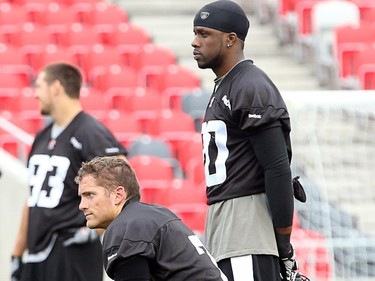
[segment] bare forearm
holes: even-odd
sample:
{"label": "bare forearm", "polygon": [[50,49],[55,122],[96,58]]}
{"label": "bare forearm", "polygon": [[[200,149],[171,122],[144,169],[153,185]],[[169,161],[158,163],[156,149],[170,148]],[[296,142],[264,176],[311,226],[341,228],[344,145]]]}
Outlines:
{"label": "bare forearm", "polygon": [[16,241],[12,254],[14,256],[21,257],[23,254],[27,246],[27,239],[28,223],[29,209],[26,202],[25,202],[22,213],[19,229],[16,239]]}

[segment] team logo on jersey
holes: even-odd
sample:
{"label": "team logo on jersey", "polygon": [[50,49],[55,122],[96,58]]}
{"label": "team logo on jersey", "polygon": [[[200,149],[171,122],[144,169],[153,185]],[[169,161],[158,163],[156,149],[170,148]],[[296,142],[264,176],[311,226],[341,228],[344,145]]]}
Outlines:
{"label": "team logo on jersey", "polygon": [[79,150],[82,150],[82,144],[74,137],[73,136],[70,140],[70,142],[73,146],[74,147]]}
{"label": "team logo on jersey", "polygon": [[253,114],[249,113],[248,116],[248,118],[255,119],[260,119],[262,116],[259,114]]}
{"label": "team logo on jersey", "polygon": [[118,147],[113,147],[109,148],[107,148],[106,147],[105,152],[108,154],[118,153],[120,151]]}
{"label": "team logo on jersey", "polygon": [[48,150],[53,150],[56,144],[56,140],[55,139],[51,139],[48,143]]}
{"label": "team logo on jersey", "polygon": [[203,21],[204,20],[208,18],[210,14],[209,12],[201,12],[200,17]]}
{"label": "team logo on jersey", "polygon": [[231,105],[229,99],[228,100],[227,95],[224,95],[222,99],[223,102],[225,106],[227,106],[231,111]]}

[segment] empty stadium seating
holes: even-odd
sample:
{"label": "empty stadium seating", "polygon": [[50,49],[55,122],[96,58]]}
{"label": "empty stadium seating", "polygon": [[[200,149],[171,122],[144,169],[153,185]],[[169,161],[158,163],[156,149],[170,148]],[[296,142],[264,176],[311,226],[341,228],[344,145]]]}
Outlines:
{"label": "empty stadium seating", "polygon": [[357,74],[355,64],[357,58],[360,53],[371,46],[375,39],[375,25],[362,22],[364,23],[358,26],[340,26],[334,29],[334,36],[333,51],[335,59],[337,62],[337,75],[341,86],[348,88],[356,88],[357,86],[356,82]]}

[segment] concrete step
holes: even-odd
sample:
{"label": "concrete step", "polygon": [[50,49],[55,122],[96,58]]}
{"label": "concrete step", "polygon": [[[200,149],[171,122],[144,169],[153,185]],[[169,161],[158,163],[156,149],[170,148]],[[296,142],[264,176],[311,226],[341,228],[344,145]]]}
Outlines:
{"label": "concrete step", "polygon": [[[176,54],[179,63],[197,72],[202,81],[202,86],[210,91],[213,85],[213,80],[215,77],[211,70],[203,70],[199,69],[192,57],[192,50],[191,43],[194,38],[192,22],[195,14],[204,4],[212,1],[192,0],[186,1],[164,0],[121,0],[116,2],[128,12],[131,22],[137,25],[144,27],[152,37],[154,43],[169,48]],[[274,81],[280,90],[315,90],[320,89],[317,79],[313,76],[312,71],[308,66],[298,63],[289,47],[280,47],[271,25],[264,25],[259,23],[255,15],[250,14],[248,15],[251,25],[245,44],[245,57],[253,59],[256,65],[263,69]],[[251,11],[252,9],[249,4],[246,10]],[[243,0],[238,2],[248,3]]]}

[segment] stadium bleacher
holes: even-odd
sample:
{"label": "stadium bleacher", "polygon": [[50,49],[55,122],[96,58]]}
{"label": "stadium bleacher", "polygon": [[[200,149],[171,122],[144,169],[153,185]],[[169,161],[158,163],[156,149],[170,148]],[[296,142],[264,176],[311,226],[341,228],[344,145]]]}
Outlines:
{"label": "stadium bleacher", "polygon": [[[274,21],[275,27],[278,31],[279,41],[284,44],[293,44],[299,51],[295,53],[301,61],[310,63],[315,69],[315,73],[321,84],[331,89],[375,89],[373,62],[360,61],[355,54],[365,51],[369,57],[372,52],[372,44],[374,40],[375,2],[368,0],[281,0],[273,6],[268,8],[277,11]],[[350,36],[344,30],[350,29],[355,30],[357,37]],[[355,69],[347,63],[359,66]],[[366,33],[366,38],[359,35]],[[345,71],[354,71],[349,74]]]}
{"label": "stadium bleacher", "polygon": [[[150,153],[134,155],[129,160],[134,167],[141,182],[143,200],[149,202],[165,204],[181,216],[186,223],[200,234],[204,233],[205,196],[199,192],[204,190],[203,160],[201,156],[201,143],[198,125],[203,110],[192,110],[187,97],[192,98],[197,93],[208,94],[202,90],[202,82],[197,73],[180,64],[178,54],[166,46],[159,44],[147,29],[133,22],[131,12],[109,2],[96,0],[31,0],[12,0],[0,2],[0,115],[32,135],[48,121],[40,117],[35,101],[32,97],[32,88],[36,73],[47,63],[64,61],[75,64],[82,69],[85,80],[82,96],[83,108],[97,117],[113,132],[123,144],[129,147],[146,134],[165,143],[170,149],[169,160]],[[297,205],[295,230],[293,236],[302,271],[316,280],[327,281],[336,275],[345,277],[350,268],[357,269],[356,265],[348,264],[349,258],[366,263],[368,275],[374,274],[372,258],[362,261],[358,253],[351,254],[343,247],[336,247],[332,256],[328,249],[331,239],[322,220],[328,217],[335,237],[342,238],[342,234],[347,232],[347,236],[365,240],[370,238],[359,230],[354,216],[327,202],[316,192],[319,188],[305,180],[311,206],[317,206],[313,211],[300,204]],[[370,62],[369,57],[375,53],[371,45],[375,40],[364,35],[374,35],[375,6],[371,0],[341,0],[334,3],[349,2],[358,8],[359,13],[355,20],[330,24],[325,51],[330,60],[327,66],[326,76],[320,81],[335,89],[375,89],[375,60]],[[316,27],[319,23],[319,18],[314,18],[318,6],[331,0],[277,0],[261,2],[263,9],[268,9],[273,17],[267,24],[276,24],[278,38],[283,45],[291,44],[298,49],[298,59],[311,65],[315,68],[318,64],[317,35]],[[0,146],[17,158],[25,154],[25,148],[14,136],[0,129]],[[370,257],[374,256],[374,249],[369,247],[366,252]],[[355,30],[359,33],[349,38],[349,30]],[[322,211],[321,204],[328,208],[328,214]],[[357,271],[357,276],[365,276],[364,271]],[[207,100],[206,95],[197,101]]]}

